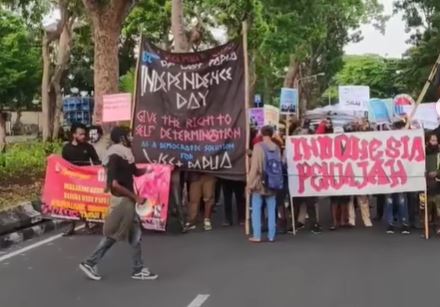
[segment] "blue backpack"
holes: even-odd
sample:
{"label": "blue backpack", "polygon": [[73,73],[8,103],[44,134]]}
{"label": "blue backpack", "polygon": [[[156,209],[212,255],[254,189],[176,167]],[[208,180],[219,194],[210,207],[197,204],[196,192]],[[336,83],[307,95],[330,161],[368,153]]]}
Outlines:
{"label": "blue backpack", "polygon": [[277,147],[275,150],[271,150],[266,144],[261,144],[265,155],[265,160],[263,168],[263,184],[266,188],[270,190],[277,191],[284,189],[283,167],[280,150]]}

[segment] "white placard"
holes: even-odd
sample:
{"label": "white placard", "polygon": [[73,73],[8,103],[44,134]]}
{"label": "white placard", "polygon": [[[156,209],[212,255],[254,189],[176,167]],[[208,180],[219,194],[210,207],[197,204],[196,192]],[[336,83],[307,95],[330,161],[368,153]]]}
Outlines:
{"label": "white placard", "polygon": [[417,191],[424,191],[426,186],[425,177],[425,162],[424,133],[422,129],[417,130],[402,130],[375,132],[362,132],[343,134],[292,136],[287,139],[287,154],[289,189],[292,197],[329,196],[385,194],[391,193]]}
{"label": "white placard", "polygon": [[[423,103],[418,106],[415,114],[411,120],[416,120],[422,124],[425,129],[431,130],[435,129],[439,126],[438,115],[436,109],[436,103]],[[415,106],[403,106],[402,109],[405,114],[411,114]]]}
{"label": "white placard", "polygon": [[341,110],[356,111],[368,111],[368,105],[370,98],[370,88],[367,86],[339,86],[339,101]]}

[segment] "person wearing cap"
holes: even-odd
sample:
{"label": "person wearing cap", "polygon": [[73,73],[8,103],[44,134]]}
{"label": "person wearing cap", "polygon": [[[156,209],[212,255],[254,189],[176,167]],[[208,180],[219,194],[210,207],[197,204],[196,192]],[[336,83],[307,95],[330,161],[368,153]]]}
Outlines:
{"label": "person wearing cap", "polygon": [[131,143],[130,141],[129,130],[121,127],[115,127],[111,133],[111,139],[113,143],[108,150],[103,160],[103,164],[107,172],[107,190],[111,193],[109,213],[104,222],[103,232],[104,236],[91,256],[90,256],[78,266],[85,274],[89,278],[93,280],[99,280],[102,278],[99,274],[96,267],[100,261],[116,242],[126,240],[128,241],[132,248],[133,269],[132,274],[132,278],[138,280],[153,280],[158,278],[158,276],[145,267],[142,258],[141,240],[142,236],[140,221],[135,211],[135,203],[142,204],[145,200],[134,192],[134,176],[141,176],[146,173],[146,169],[138,169],[135,164],[135,160],[130,147]]}

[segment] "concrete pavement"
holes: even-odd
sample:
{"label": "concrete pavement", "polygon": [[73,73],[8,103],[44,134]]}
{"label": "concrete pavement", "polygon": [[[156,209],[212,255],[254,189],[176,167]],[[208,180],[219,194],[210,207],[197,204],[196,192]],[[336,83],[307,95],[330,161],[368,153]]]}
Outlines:
{"label": "concrete pavement", "polygon": [[[409,236],[384,234],[380,225],[377,229],[367,229],[343,230],[316,235],[303,231],[294,238],[290,235],[281,235],[276,243],[255,245],[247,242],[240,228],[216,228],[212,233],[198,232],[182,235],[145,234],[143,242],[146,262],[161,277],[150,283],[130,280],[130,254],[126,244],[118,244],[103,261],[99,269],[104,278],[99,282],[87,281],[77,267],[78,263],[91,251],[99,240],[98,236],[79,235],[71,238],[60,238],[0,262],[0,306],[11,307],[44,306],[57,307],[120,306],[124,307],[139,306],[172,307],[201,306],[205,307],[244,306],[358,307],[377,306],[413,307],[422,304],[426,306],[437,306],[440,287],[439,261],[440,243],[438,239],[425,241],[416,234]],[[198,295],[210,295],[201,305],[191,305]],[[2,251],[1,257],[11,251]]]}

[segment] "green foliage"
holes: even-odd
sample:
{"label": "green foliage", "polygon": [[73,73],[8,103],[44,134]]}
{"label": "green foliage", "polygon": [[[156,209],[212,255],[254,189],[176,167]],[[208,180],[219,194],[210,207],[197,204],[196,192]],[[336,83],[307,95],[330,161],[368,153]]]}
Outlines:
{"label": "green foliage", "polygon": [[93,68],[94,46],[91,37],[91,27],[87,24],[82,24],[79,26],[75,27],[74,31],[70,62],[68,69],[68,77],[64,81],[64,88],[66,93],[69,93],[71,88],[77,88],[82,91],[92,92],[94,86],[93,81]]}
{"label": "green foliage", "polygon": [[21,183],[24,184],[32,183],[34,181],[40,180],[44,177],[46,164],[46,159],[50,154],[57,153],[61,153],[61,143],[44,143],[36,142],[34,143],[13,144],[8,146],[8,150],[4,153],[0,155],[0,185],[7,184]]}
{"label": "green foliage", "polygon": [[124,75],[120,77],[120,82],[119,87],[121,92],[134,93],[134,86],[135,78],[134,74],[135,74],[133,69],[131,69]]}
{"label": "green foliage", "polygon": [[[405,87],[406,91],[413,96],[417,97],[421,91],[439,54],[440,38],[440,1],[434,0],[397,0],[395,4],[396,9],[403,12],[408,30],[411,34],[409,42],[413,45],[407,52],[402,65],[402,78],[401,82]],[[424,101],[432,101],[437,100],[438,96],[437,92],[438,88],[431,87]],[[439,80],[435,80],[437,85]]]}
{"label": "green foliage", "polygon": [[403,91],[403,87],[399,87],[399,80],[401,77],[401,73],[400,68],[401,64],[401,60],[383,58],[375,55],[367,55],[363,56],[346,56],[344,59],[344,64],[342,69],[335,75],[330,84],[330,86],[323,95],[323,103],[326,104],[330,95],[332,101],[336,101],[338,96],[338,91],[337,89],[339,85],[366,85],[370,87],[371,97],[378,98],[388,98],[393,97]]}
{"label": "green foliage", "polygon": [[21,105],[31,103],[32,100],[39,87],[41,75],[40,50],[36,44],[27,28],[23,19],[9,11],[3,10],[0,13],[0,108],[7,106],[17,108]]}

